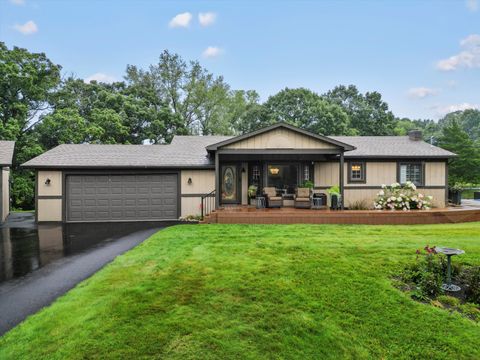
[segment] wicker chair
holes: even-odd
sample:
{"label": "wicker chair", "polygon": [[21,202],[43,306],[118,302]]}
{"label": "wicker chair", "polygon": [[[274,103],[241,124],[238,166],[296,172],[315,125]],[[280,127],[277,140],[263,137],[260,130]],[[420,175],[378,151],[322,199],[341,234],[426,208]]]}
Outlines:
{"label": "wicker chair", "polygon": [[304,208],[308,209],[311,208],[311,192],[310,188],[297,188],[296,193],[294,204],[295,208]]}
{"label": "wicker chair", "polygon": [[276,188],[274,187],[265,187],[263,191],[267,201],[266,203],[267,207],[272,208],[278,208],[282,207],[283,203],[282,198],[281,196],[277,196]]}

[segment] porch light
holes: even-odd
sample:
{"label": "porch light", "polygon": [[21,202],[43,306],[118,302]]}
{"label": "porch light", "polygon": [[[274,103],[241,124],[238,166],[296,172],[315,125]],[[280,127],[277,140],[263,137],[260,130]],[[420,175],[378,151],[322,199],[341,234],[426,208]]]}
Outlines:
{"label": "porch light", "polygon": [[45,185],[49,186],[51,183],[51,179],[49,178],[48,177],[45,181]]}
{"label": "porch light", "polygon": [[187,182],[190,186],[192,183],[192,179],[190,178],[189,177]]}
{"label": "porch light", "polygon": [[273,175],[277,175],[279,173],[280,169],[275,167],[271,167],[270,169],[269,167],[269,172]]}

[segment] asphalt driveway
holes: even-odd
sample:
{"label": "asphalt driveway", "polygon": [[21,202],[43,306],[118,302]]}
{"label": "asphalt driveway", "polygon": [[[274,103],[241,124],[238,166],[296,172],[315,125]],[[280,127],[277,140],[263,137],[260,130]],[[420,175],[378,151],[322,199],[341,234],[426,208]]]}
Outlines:
{"label": "asphalt driveway", "polygon": [[33,214],[19,214],[10,218],[8,223],[1,227],[2,237],[0,243],[0,264],[2,269],[0,281],[0,336],[28,317],[51,303],[78,283],[92,275],[116,257],[134,247],[168,224],[154,223],[134,223],[55,225],[36,225],[32,219]]}

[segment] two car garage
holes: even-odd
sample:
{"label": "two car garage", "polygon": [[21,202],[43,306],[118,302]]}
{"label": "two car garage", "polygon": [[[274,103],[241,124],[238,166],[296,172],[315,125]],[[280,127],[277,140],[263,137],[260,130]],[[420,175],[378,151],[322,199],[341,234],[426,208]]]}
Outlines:
{"label": "two car garage", "polygon": [[179,216],[179,185],[177,172],[170,174],[70,174],[65,176],[65,222],[143,221],[176,220]]}

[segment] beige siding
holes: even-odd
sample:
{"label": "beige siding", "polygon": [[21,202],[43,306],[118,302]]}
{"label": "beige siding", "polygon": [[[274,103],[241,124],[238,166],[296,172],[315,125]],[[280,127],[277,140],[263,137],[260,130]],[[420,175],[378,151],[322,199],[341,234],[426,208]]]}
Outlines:
{"label": "beige siding", "polygon": [[443,189],[419,189],[419,192],[424,194],[425,195],[429,195],[433,197],[433,198],[432,202],[434,207],[438,208],[442,208],[446,206],[445,199],[447,190]]}
{"label": "beige siding", "polygon": [[[37,196],[63,196],[62,175],[62,171],[38,171],[37,182],[38,180],[38,191]],[[50,179],[50,184],[48,185],[45,183],[47,179]]]}
{"label": "beige siding", "polygon": [[[348,187],[349,186],[363,185],[368,186],[379,186],[383,184],[390,184],[396,181],[396,172],[397,170],[395,162],[366,162],[366,183],[348,183],[348,162],[345,162],[344,167],[344,185]],[[339,166],[338,162],[317,162],[315,165],[315,186],[328,187],[339,184]]]}
{"label": "beige siding", "polygon": [[339,184],[339,163],[333,162],[317,162],[314,166],[314,179],[316,187],[328,187]]}
{"label": "beige siding", "polygon": [[1,220],[4,221],[9,214],[10,210],[10,188],[9,184],[10,172],[8,168],[4,168],[2,171],[2,209]]}
{"label": "beige siding", "polygon": [[344,192],[345,202],[345,206],[348,207],[352,206],[352,204],[356,202],[363,201],[368,208],[373,208],[373,204],[375,200],[376,196],[380,189],[345,189]]}
{"label": "beige siding", "polygon": [[445,186],[446,175],[445,162],[425,162],[425,186]]}
{"label": "beige siding", "polygon": [[[350,207],[354,202],[363,201],[371,208],[382,183],[388,185],[397,181],[397,162],[366,162],[366,183],[357,184],[353,183],[348,184],[348,162],[346,162],[344,170],[345,200],[345,206]],[[445,186],[445,162],[427,162],[425,165],[425,184],[427,188],[418,189],[421,194],[433,196],[433,207],[445,207],[445,201],[446,189],[428,189],[429,186]],[[315,187],[328,187],[339,184],[339,164],[334,162],[317,162],[314,167]],[[349,189],[349,186],[378,186],[378,189]]]}
{"label": "beige siding", "polygon": [[[181,170],[181,194],[205,194],[210,192],[214,190],[215,186],[215,170]],[[192,180],[191,184],[188,184],[188,179]]]}
{"label": "beige siding", "polygon": [[190,215],[195,216],[199,216],[201,213],[201,197],[182,197],[181,200],[181,217],[186,217]]}
{"label": "beige siding", "polygon": [[268,132],[257,135],[226,146],[223,148],[236,149],[335,149],[335,146],[323,141],[283,128],[278,128]]}
{"label": "beige siding", "polygon": [[39,222],[46,222],[51,221],[53,222],[58,221],[62,221],[62,199],[38,199],[37,204],[37,216]]}

